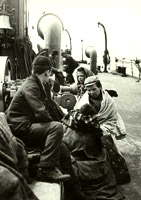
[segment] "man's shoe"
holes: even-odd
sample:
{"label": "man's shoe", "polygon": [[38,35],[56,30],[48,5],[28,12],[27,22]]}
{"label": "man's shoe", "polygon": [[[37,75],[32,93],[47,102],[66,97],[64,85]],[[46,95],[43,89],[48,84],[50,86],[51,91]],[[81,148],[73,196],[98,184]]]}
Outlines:
{"label": "man's shoe", "polygon": [[69,174],[62,174],[60,170],[58,169],[60,168],[50,169],[49,169],[45,171],[40,168],[39,168],[37,172],[37,180],[39,181],[46,182],[50,182],[54,183],[52,182],[56,183],[66,181],[72,178],[70,176]]}

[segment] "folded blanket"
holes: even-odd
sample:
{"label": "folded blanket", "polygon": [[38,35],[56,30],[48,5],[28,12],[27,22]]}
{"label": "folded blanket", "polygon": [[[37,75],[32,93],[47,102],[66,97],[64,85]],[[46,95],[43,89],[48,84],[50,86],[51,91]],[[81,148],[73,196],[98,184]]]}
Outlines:
{"label": "folded blanket", "polygon": [[36,200],[38,199],[34,194],[30,188],[27,183],[26,178],[28,178],[28,161],[26,153],[24,149],[24,147],[23,143],[15,138],[12,134],[6,120],[4,113],[0,113],[0,186],[1,184],[0,191],[0,199],[13,200]]}

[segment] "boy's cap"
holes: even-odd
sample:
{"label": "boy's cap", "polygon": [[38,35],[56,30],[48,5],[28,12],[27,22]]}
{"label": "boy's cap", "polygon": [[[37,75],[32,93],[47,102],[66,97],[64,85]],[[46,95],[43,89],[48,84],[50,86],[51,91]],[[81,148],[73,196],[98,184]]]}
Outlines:
{"label": "boy's cap", "polygon": [[87,78],[86,78],[84,83],[86,87],[89,86],[94,85],[98,80],[99,82],[99,78],[97,76],[93,75],[94,76],[91,76]]}

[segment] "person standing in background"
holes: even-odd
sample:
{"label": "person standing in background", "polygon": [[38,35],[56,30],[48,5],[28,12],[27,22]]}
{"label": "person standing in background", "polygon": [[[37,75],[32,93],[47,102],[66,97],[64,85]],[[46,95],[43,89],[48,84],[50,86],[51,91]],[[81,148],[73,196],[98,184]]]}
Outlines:
{"label": "person standing in background", "polygon": [[62,52],[63,60],[63,64],[67,65],[66,66],[65,70],[67,75],[66,78],[66,82],[69,84],[71,84],[75,82],[75,81],[72,74],[73,74],[74,71],[79,65],[78,61],[74,60],[74,58],[70,55],[65,52]]}

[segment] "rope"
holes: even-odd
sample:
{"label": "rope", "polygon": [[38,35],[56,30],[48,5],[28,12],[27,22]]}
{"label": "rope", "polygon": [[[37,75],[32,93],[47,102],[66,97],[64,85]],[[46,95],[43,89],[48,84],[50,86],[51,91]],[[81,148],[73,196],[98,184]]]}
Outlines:
{"label": "rope", "polygon": [[32,64],[33,54],[32,45],[28,37],[21,38],[17,37],[16,39],[15,37],[14,49],[16,60],[17,60],[16,64],[15,68],[16,66],[16,74],[15,78],[18,79],[16,78],[20,79],[23,79],[31,75],[32,68]]}

